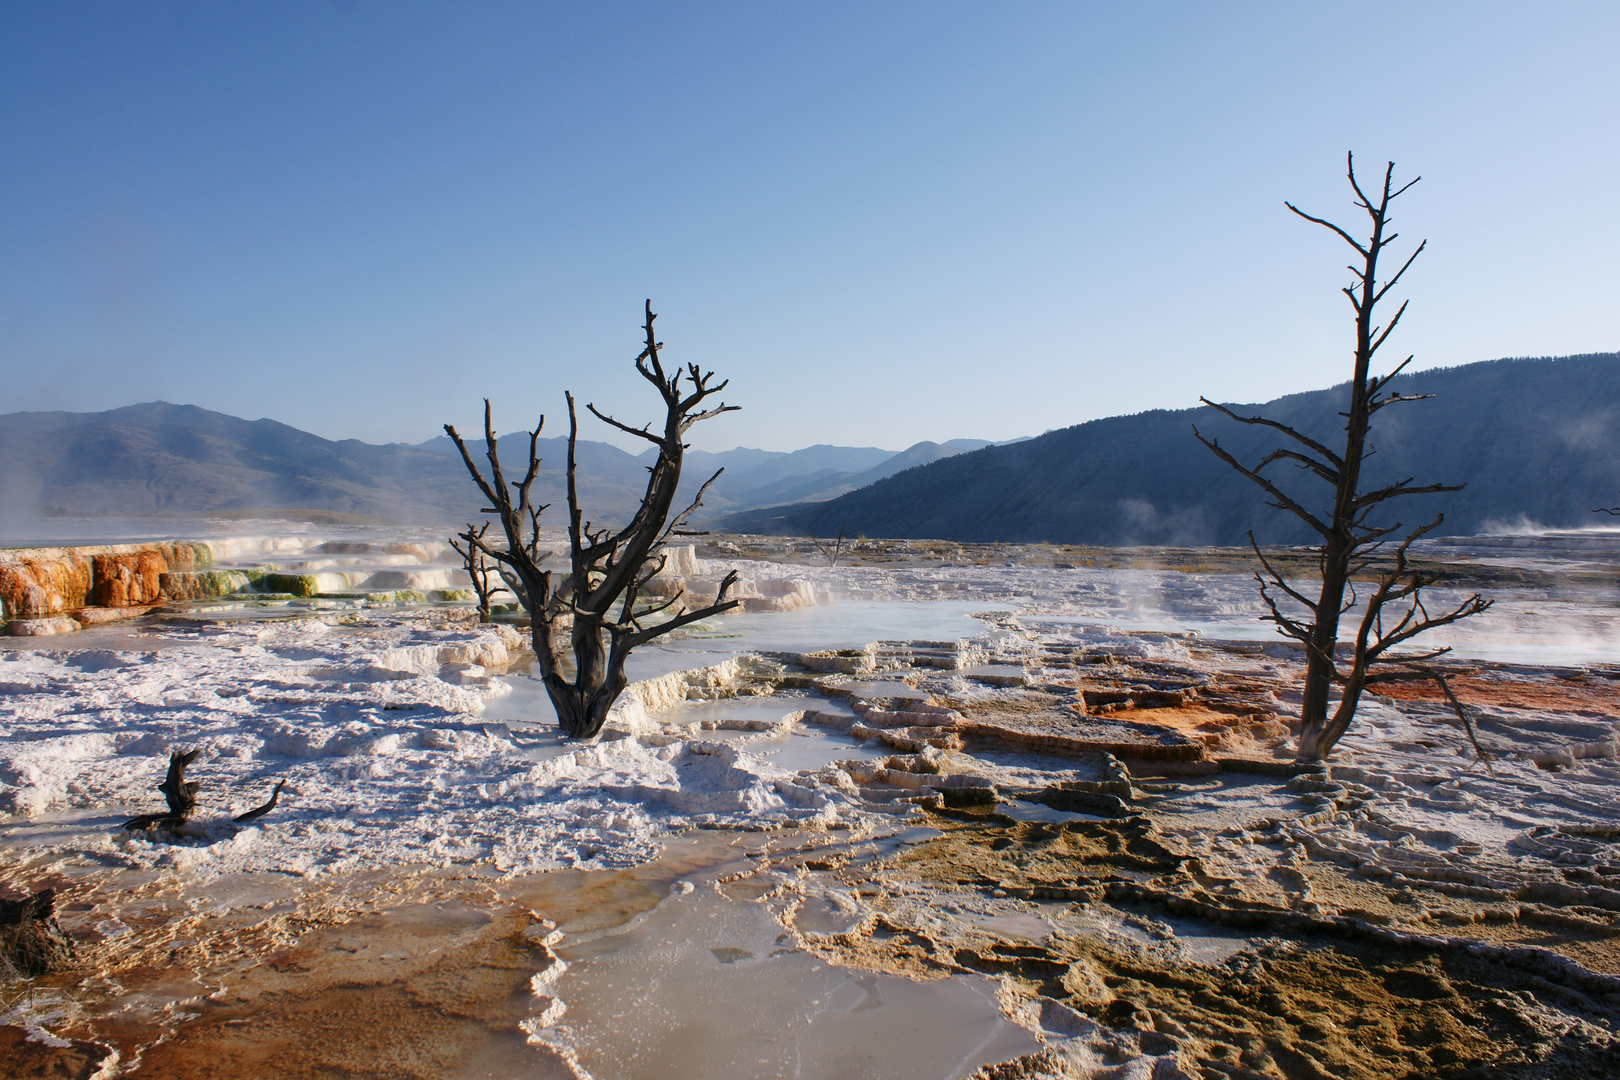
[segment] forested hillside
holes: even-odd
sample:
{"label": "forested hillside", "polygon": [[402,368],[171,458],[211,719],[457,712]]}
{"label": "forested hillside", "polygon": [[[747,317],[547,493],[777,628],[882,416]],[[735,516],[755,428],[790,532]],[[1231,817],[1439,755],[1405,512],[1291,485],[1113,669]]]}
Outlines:
{"label": "forested hillside", "polygon": [[[986,448],[909,470],[826,503],[730,516],[721,525],[732,530],[832,536],[844,527],[850,535],[995,541],[1119,544],[1243,544],[1250,528],[1263,543],[1305,543],[1315,539],[1294,516],[1269,508],[1262,492],[1217,459],[1193,438],[1193,425],[1251,465],[1280,443],[1279,433],[1236,423],[1208,407],[1099,419],[1008,446]],[[1386,505],[1408,527],[1445,513],[1444,534],[1468,534],[1521,519],[1561,527],[1595,524],[1594,507],[1620,502],[1620,354],[1606,353],[1551,359],[1508,359],[1402,375],[1389,388],[1404,395],[1433,394],[1430,400],[1392,405],[1374,418],[1366,486],[1415,476],[1418,482],[1466,483],[1461,492],[1415,496]],[[1328,443],[1343,445],[1344,386],[1233,408],[1246,416],[1258,412]],[[1289,493],[1320,504],[1324,487],[1283,460],[1267,470]]]}

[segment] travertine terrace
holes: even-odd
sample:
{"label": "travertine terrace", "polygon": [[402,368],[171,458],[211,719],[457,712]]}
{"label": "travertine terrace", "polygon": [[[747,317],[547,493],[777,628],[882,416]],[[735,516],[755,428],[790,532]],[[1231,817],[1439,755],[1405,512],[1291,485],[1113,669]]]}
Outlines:
{"label": "travertine terrace", "polygon": [[[736,566],[760,609],[704,625],[645,661],[603,738],[582,748],[557,741],[511,626],[477,623],[458,600],[353,589],[176,601],[131,623],[15,642],[0,653],[4,888],[14,893],[55,886],[75,965],[6,1000],[6,1053],[62,1075],[204,1075],[218,1064],[289,1077],[364,1066],[396,1075],[453,1076],[461,1066],[537,1076],[752,1075],[730,1048],[678,1042],[693,987],[763,1010],[759,1037],[790,1058],[843,1024],[871,1075],[1079,1077],[1598,1075],[1615,1064],[1617,771],[1606,569],[1581,546],[1434,545],[1424,556],[1452,566],[1459,586],[1494,589],[1501,623],[1457,633],[1447,669],[1472,716],[1485,761],[1436,695],[1417,687],[1368,702],[1361,722],[1326,765],[1298,765],[1291,751],[1299,656],[1262,631],[1238,553],[865,543],[834,567],[813,547],[738,536],[677,553],[662,588],[701,592]],[[124,835],[117,823],[152,802],[168,748],[197,745],[206,812],[178,837]],[[610,1020],[617,972],[654,964],[674,983],[629,1019]],[[950,1011],[966,1043],[909,1044],[881,1024],[909,1009]],[[244,827],[229,818],[287,780],[278,810]]]}

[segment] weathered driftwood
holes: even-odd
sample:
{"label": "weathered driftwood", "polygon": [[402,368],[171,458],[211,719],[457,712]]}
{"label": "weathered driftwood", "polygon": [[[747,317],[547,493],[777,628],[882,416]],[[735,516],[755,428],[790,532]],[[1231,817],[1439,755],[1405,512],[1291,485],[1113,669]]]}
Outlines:
{"label": "weathered driftwood", "polygon": [[1446,675],[1433,668],[1412,664],[1403,669],[1381,672],[1368,677],[1368,686],[1387,683],[1429,680],[1436,684],[1462,725],[1476,753],[1476,762],[1484,766],[1486,772],[1494,776],[1490,757],[1479,741],[1476,731],[1464,705],[1451,686]]}
{"label": "weathered driftwood", "polygon": [[[1353,283],[1344,289],[1355,313],[1356,345],[1342,452],[1335,452],[1326,443],[1268,417],[1243,415],[1202,397],[1204,403],[1241,424],[1269,428],[1292,440],[1249,467],[1194,427],[1194,436],[1228,465],[1266,491],[1274,507],[1291,512],[1322,538],[1319,551],[1320,588],[1314,599],[1283,577],[1250,535],[1251,544],[1264,572],[1255,574],[1269,622],[1304,646],[1306,663],[1299,756],[1306,761],[1323,759],[1349,727],[1364,688],[1381,680],[1372,671],[1377,664],[1417,665],[1450,651],[1444,647],[1406,656],[1387,652],[1428,630],[1484,612],[1492,603],[1476,594],[1446,611],[1430,612],[1421,592],[1436,576],[1408,566],[1409,545],[1441,525],[1442,517],[1405,535],[1394,552],[1394,568],[1377,581],[1356,631],[1347,669],[1340,667],[1339,640],[1340,620],[1357,602],[1352,580],[1367,570],[1371,557],[1404,529],[1399,521],[1384,525],[1368,519],[1387,501],[1405,496],[1458,491],[1463,486],[1438,483],[1415,485],[1411,477],[1373,489],[1362,488],[1362,472],[1372,417],[1384,407],[1428,397],[1388,391],[1389,383],[1412,361],[1410,356],[1383,377],[1371,373],[1372,359],[1402,319],[1405,302],[1384,327],[1375,321],[1375,308],[1426,247],[1423,241],[1387,281],[1377,279],[1379,257],[1398,235],[1388,230],[1390,203],[1416,182],[1393,186],[1393,161],[1387,167],[1381,193],[1371,198],[1360,185],[1348,157],[1349,182],[1371,225],[1371,237],[1363,243],[1335,224],[1286,204],[1298,217],[1332,231],[1356,251],[1360,265],[1352,265]],[[1278,461],[1293,465],[1332,489],[1325,506],[1309,508],[1284,491],[1264,470]],[[1329,692],[1334,684],[1342,688],[1339,706],[1328,715]],[[1284,609],[1273,589],[1304,610],[1303,616]]]}
{"label": "weathered driftwood", "polygon": [[[131,831],[158,828],[173,831],[186,823],[196,806],[196,795],[201,786],[200,782],[185,780],[185,770],[201,754],[201,748],[183,752],[177,751],[171,752],[169,767],[164,781],[156,788],[165,796],[169,809],[165,812],[140,815],[125,822],[123,828]],[[281,779],[276,785],[268,801],[262,805],[232,819],[238,823],[250,821],[265,815],[277,805],[279,795],[286,782]]]}
{"label": "weathered driftwood", "polygon": [[201,754],[201,748],[183,752],[172,751],[165,780],[156,788],[164,795],[169,807],[168,812],[140,815],[125,822],[123,827],[128,830],[138,830],[156,827],[173,830],[186,822],[196,803],[196,794],[201,786],[199,782],[184,780],[185,769]]}
{"label": "weathered driftwood", "polygon": [[1479,742],[1475,729],[1465,707],[1452,689],[1445,676],[1438,672],[1432,671],[1430,673],[1441,689],[1448,702],[1461,722],[1476,753],[1476,760],[1483,765],[1488,774],[1495,775],[1490,763],[1490,757]]}
{"label": "weathered driftwood", "polygon": [[21,900],[0,899],[0,974],[17,977],[30,978],[45,974],[72,959],[74,952],[72,942],[56,922],[54,909],[55,893],[54,889],[45,889]]}
{"label": "weathered driftwood", "polygon": [[244,823],[261,817],[276,807],[279,795],[286,783],[284,779],[278,781],[268,801],[260,806],[235,817],[233,821],[237,823]]}

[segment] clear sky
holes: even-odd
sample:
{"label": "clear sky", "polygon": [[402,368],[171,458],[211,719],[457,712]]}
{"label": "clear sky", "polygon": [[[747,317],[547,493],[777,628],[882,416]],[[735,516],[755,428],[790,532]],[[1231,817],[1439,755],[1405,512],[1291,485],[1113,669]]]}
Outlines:
{"label": "clear sky", "polygon": [[503,431],[560,411],[564,387],[637,423],[654,416],[652,391],[633,377],[642,299],[652,297],[669,360],[695,360],[734,380],[725,398],[745,408],[695,432],[698,447],[790,449],[817,442],[900,448],[922,439],[1011,438],[1110,414],[1216,399],[1254,401],[1338,382],[1348,375],[1347,247],[1284,210],[1284,198],[1355,227],[1342,161],[1351,148],[1372,178],[1388,158],[1424,181],[1397,204],[1397,229],[1431,245],[1403,283],[1413,307],[1392,345],[1422,368],[1500,357],[1620,350],[1620,4],[705,3],[61,3],[0,6],[0,409],[96,410],[160,398],[370,441],[422,441],[447,420],[470,426],[487,394]]}

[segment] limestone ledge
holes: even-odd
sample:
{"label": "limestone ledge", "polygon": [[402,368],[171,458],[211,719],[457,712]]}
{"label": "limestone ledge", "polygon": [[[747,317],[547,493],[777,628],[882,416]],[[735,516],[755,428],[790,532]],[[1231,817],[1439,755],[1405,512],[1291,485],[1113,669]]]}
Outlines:
{"label": "limestone ledge", "polygon": [[206,570],[213,560],[207,545],[184,542],[156,542],[142,544],[0,549],[0,618],[26,622],[52,619],[85,607],[126,608],[149,605],[163,599],[162,576],[167,573]]}
{"label": "limestone ledge", "polygon": [[[726,569],[697,557],[694,546],[684,545],[666,549],[664,567],[641,591],[649,597],[683,597],[687,606],[694,608],[704,607],[715,603]],[[740,578],[728,592],[727,599],[738,600],[741,610],[749,612],[785,612],[801,607],[823,605],[832,602],[830,592],[808,580],[796,578]]]}

